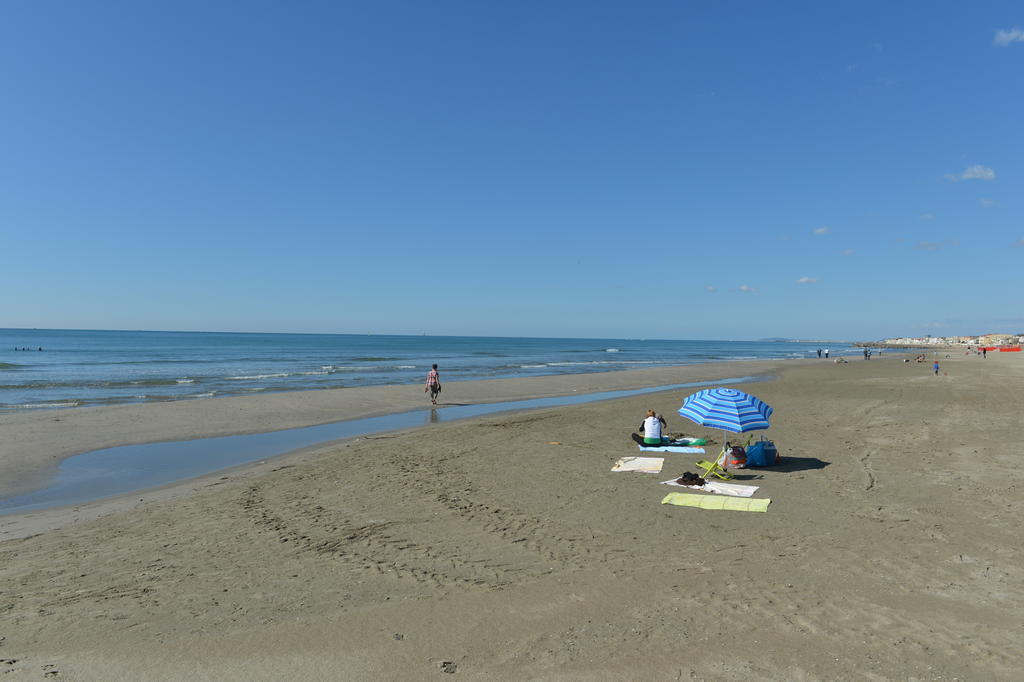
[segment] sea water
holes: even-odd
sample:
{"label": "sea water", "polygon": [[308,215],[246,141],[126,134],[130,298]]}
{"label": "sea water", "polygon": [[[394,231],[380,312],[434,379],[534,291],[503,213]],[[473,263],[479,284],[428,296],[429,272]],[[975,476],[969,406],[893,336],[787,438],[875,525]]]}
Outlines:
{"label": "sea water", "polygon": [[[285,391],[420,383],[432,363],[438,363],[443,381],[586,373],[737,360],[817,357],[817,350],[826,344],[809,342],[537,338],[371,335],[0,329],[0,411],[178,400]],[[832,355],[848,355],[860,351],[849,345],[829,342]]]}

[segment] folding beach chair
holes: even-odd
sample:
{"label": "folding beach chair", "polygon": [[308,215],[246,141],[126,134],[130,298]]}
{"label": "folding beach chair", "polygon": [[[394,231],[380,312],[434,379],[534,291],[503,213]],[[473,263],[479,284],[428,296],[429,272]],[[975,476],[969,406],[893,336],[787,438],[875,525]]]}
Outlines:
{"label": "folding beach chair", "polygon": [[[726,444],[724,444],[722,450],[714,461],[703,460],[699,460],[695,463],[703,472],[702,477],[714,476],[723,480],[728,480],[735,477],[725,469],[720,463],[725,461],[725,456],[727,452]],[[747,439],[743,446],[745,450],[749,446],[753,438],[753,433]]]}
{"label": "folding beach chair", "polygon": [[730,480],[734,476],[715,461],[699,460],[694,464],[701,470],[701,477],[706,478],[714,476],[723,480]]}

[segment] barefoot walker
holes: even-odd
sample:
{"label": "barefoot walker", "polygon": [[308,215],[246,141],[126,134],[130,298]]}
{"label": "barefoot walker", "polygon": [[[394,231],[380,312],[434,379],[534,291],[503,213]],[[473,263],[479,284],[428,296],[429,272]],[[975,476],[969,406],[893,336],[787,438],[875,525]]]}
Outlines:
{"label": "barefoot walker", "polygon": [[432,369],[428,372],[424,389],[425,393],[429,391],[432,404],[437,404],[437,397],[441,390],[441,385],[437,369],[437,365],[436,363],[432,365]]}

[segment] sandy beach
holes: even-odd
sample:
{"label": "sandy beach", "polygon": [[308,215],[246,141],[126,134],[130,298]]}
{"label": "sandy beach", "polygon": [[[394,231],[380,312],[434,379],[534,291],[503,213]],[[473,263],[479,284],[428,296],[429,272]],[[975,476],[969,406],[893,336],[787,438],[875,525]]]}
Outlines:
{"label": "sandy beach", "polygon": [[[784,459],[776,468],[738,471],[738,483],[761,486],[756,497],[772,498],[767,513],[703,510],[659,504],[670,488],[658,483],[694,469],[695,455],[667,454],[661,474],[611,473],[616,459],[639,453],[629,437],[649,407],[667,416],[670,430],[721,440],[721,432],[697,427],[675,414],[686,391],[672,390],[623,399],[478,418],[338,442],[106,503],[0,520],[0,672],[5,680],[559,679],[1012,680],[1024,662],[1024,564],[1020,544],[1022,466],[1017,442],[1024,366],[1019,354],[949,355],[937,377],[929,364],[903,363],[897,353],[869,361],[758,361],[628,372],[445,384],[441,404],[490,402],[767,374],[774,380],[738,385],[776,408],[769,432]],[[0,494],[9,495],[43,481],[64,456],[114,445],[259,432],[426,407],[420,386],[353,389],[0,415]]]}

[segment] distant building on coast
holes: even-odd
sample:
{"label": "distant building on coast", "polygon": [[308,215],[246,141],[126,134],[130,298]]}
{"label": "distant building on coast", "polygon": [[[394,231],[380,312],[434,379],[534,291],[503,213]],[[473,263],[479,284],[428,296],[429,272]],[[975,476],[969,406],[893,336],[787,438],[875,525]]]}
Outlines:
{"label": "distant building on coast", "polygon": [[920,347],[919,346],[1011,346],[1024,343],[1024,335],[997,333],[990,334],[959,336],[932,336],[928,335],[923,337],[897,337],[884,339],[873,344],[860,344],[863,345],[898,346]]}

